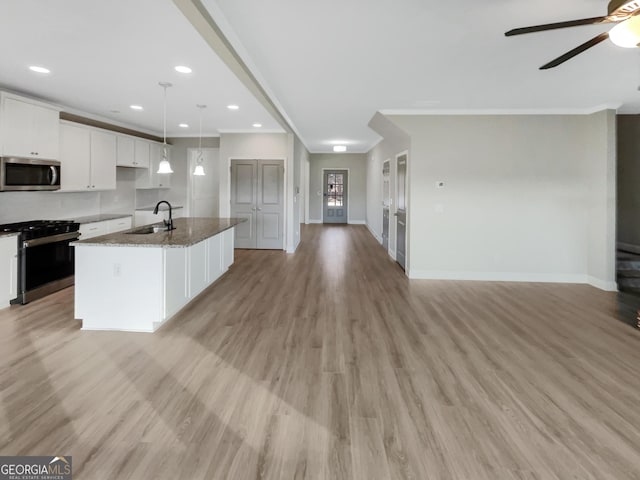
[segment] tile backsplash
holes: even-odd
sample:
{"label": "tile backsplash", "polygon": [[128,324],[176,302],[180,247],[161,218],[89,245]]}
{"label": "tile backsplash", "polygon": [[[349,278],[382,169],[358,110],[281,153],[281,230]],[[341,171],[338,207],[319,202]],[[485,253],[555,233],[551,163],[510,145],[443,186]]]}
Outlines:
{"label": "tile backsplash", "polygon": [[135,169],[125,168],[117,168],[117,186],[116,190],[100,192],[0,192],[0,224],[40,219],[64,219],[101,213],[133,213],[136,207]]}

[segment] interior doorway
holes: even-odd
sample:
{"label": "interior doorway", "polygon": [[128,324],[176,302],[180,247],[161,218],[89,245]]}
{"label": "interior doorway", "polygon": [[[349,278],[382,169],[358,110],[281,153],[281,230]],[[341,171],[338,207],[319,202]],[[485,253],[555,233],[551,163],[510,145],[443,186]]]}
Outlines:
{"label": "interior doorway", "polygon": [[235,247],[251,249],[284,249],[284,160],[237,160],[231,159],[231,217],[244,218],[248,221],[238,224],[235,228]]}
{"label": "interior doorway", "polygon": [[348,223],[348,170],[327,169],[323,171],[323,223],[328,224],[344,224]]}
{"label": "interior doorway", "polygon": [[396,177],[397,181],[396,196],[396,260],[404,271],[406,268],[406,248],[407,212],[406,182],[407,164],[407,154],[403,153],[396,157]]}
{"label": "interior doorway", "polygon": [[382,245],[387,252],[389,248],[389,237],[390,193],[390,160],[386,160],[383,164],[382,173],[383,182],[382,189]]}

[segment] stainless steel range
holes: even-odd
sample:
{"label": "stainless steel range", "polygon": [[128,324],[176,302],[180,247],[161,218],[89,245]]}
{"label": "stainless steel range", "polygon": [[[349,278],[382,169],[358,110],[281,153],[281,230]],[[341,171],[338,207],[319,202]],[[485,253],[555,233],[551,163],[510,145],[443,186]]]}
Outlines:
{"label": "stainless steel range", "polygon": [[72,221],[58,221],[37,220],[31,221],[0,225],[0,231],[18,233],[18,296],[10,303],[15,304],[24,304],[74,284],[74,248],[69,244],[78,239],[80,235],[78,231],[80,224]]}

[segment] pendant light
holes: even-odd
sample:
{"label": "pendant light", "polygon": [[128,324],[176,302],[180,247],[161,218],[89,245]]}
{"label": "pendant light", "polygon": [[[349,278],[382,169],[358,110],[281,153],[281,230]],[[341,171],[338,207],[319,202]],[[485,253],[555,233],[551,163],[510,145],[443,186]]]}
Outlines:
{"label": "pendant light", "polygon": [[158,168],[157,174],[167,174],[174,173],[172,169],[167,156],[166,129],[166,97],[167,89],[173,85],[167,82],[159,82],[159,85],[164,89],[163,118],[163,156]]}
{"label": "pendant light", "polygon": [[202,123],[203,111],[206,107],[206,105],[202,105],[198,104],[197,107],[200,111],[200,115],[199,138],[199,146],[196,161],[196,165],[194,170],[193,175],[198,176],[204,176],[205,174],[204,168],[202,164],[203,161],[202,156]]}

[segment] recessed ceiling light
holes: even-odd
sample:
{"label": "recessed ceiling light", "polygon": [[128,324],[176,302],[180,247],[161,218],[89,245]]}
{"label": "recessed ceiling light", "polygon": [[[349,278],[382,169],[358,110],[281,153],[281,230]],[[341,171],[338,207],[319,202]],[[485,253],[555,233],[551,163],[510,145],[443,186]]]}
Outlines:
{"label": "recessed ceiling light", "polygon": [[179,126],[181,128],[189,128],[189,125],[185,123],[180,123]]}
{"label": "recessed ceiling light", "polygon": [[176,66],[175,69],[177,72],[187,74],[192,73],[192,69],[186,66]]}
{"label": "recessed ceiling light", "polygon": [[236,105],[231,104],[233,105],[228,105],[227,108],[231,110],[238,110],[240,106]]}
{"label": "recessed ceiling light", "polygon": [[139,105],[130,105],[130,108],[134,110],[140,111],[143,110],[143,107]]}
{"label": "recessed ceiling light", "polygon": [[44,67],[38,66],[30,66],[29,69],[34,72],[44,74],[49,74],[50,72],[50,70]]}
{"label": "recessed ceiling light", "polygon": [[261,128],[262,126],[263,125],[259,123],[255,123],[254,122],[253,127],[257,128]]}
{"label": "recessed ceiling light", "polygon": [[347,148],[346,146],[340,145],[335,145],[337,146],[333,146],[333,151],[336,152],[346,152]]}

